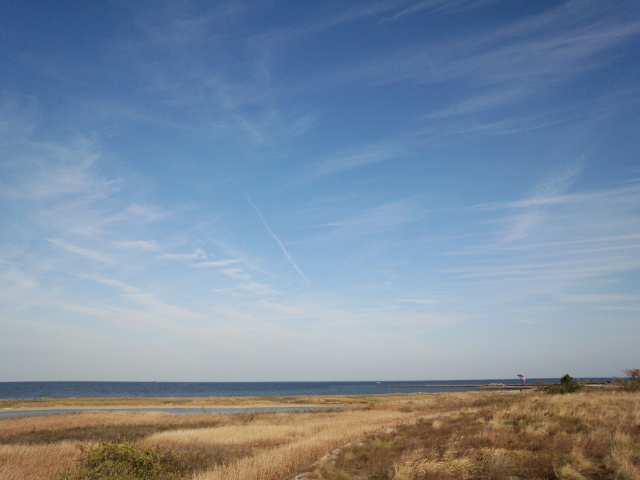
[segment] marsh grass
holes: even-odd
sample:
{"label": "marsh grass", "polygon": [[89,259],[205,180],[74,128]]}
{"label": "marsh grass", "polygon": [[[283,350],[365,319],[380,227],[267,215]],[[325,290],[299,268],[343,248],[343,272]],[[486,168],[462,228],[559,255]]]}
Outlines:
{"label": "marsh grass", "polygon": [[0,480],[24,480],[49,479],[56,478],[59,473],[73,468],[79,453],[76,442],[65,441],[52,444],[26,445],[22,444],[0,445]]}
{"label": "marsh grass", "polygon": [[10,418],[0,420],[0,444],[45,444],[68,440],[79,441],[114,441],[118,439],[125,438],[132,440],[140,439],[152,434],[170,429],[181,428],[203,428],[225,424],[231,421],[230,417],[226,415],[173,415],[157,413],[106,412],[87,412],[56,415]]}
{"label": "marsh grass", "polygon": [[[104,452],[123,451],[133,454],[130,461],[123,457],[123,478],[143,478],[124,467],[136,459],[146,459],[147,471],[161,479],[160,472],[168,478],[247,480],[289,479],[299,474],[299,479],[334,480],[360,479],[387,480],[471,479],[640,479],[640,392],[601,390],[564,395],[480,393],[381,396],[373,401],[362,402],[363,407],[340,410],[310,412],[173,415],[153,413],[107,412],[1,419],[0,424],[0,480],[66,478],[101,478],[87,476],[87,459],[92,451],[97,459],[109,457]],[[179,469],[171,470],[162,466],[163,461],[177,465]]]}
{"label": "marsh grass", "polygon": [[554,479],[640,479],[640,395],[617,392],[590,392],[564,396],[517,395],[494,399],[493,403],[460,408],[443,417],[400,427],[393,432],[377,434],[356,446],[343,450],[337,459],[320,464],[308,478],[334,480],[357,478],[399,480],[458,479]]}
{"label": "marsh grass", "polygon": [[0,399],[0,409],[66,409],[101,408],[186,408],[201,409],[230,407],[230,408],[282,406],[327,406],[348,404],[355,405],[361,405],[380,401],[385,402],[394,395],[361,395],[339,396],[334,395],[318,396],[274,396],[246,397],[167,397],[161,398],[149,397],[67,398],[11,399]]}

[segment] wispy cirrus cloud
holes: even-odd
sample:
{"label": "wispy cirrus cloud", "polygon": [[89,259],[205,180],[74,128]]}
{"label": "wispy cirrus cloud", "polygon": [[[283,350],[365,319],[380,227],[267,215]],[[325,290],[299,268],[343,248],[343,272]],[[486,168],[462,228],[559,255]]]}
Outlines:
{"label": "wispy cirrus cloud", "polygon": [[252,281],[245,283],[236,285],[236,290],[243,291],[257,295],[263,296],[268,295],[280,295],[281,292],[267,285],[257,282]]}
{"label": "wispy cirrus cloud", "polygon": [[[598,16],[599,9],[578,1],[570,1],[495,30],[485,30],[462,36],[423,40],[421,44],[410,49],[396,50],[350,65],[341,66],[340,70],[321,73],[310,85],[338,87],[362,82],[372,87],[401,83],[437,86],[457,81],[458,93],[448,105],[434,109],[430,114],[437,116],[440,120],[473,114],[499,112],[504,116],[506,107],[530,105],[531,99],[553,94],[569,80],[601,68],[614,60],[602,53],[633,39],[640,31],[640,20],[634,15],[624,16],[624,10],[599,22],[592,21]],[[439,7],[441,2],[420,2],[409,6],[396,15],[396,20]],[[465,2],[447,2],[447,6],[484,6]]]}
{"label": "wispy cirrus cloud", "polygon": [[332,176],[342,174],[351,170],[364,168],[373,165],[390,161],[412,152],[415,148],[415,143],[406,138],[396,138],[381,142],[362,146],[333,154],[325,159],[321,159],[302,168],[292,178],[292,183],[303,186],[310,183],[324,180]]}
{"label": "wispy cirrus cloud", "polygon": [[625,274],[640,268],[640,216],[640,185],[636,182],[606,189],[572,193],[564,188],[541,188],[547,195],[536,196],[519,201],[480,206],[477,215],[491,218],[485,226],[493,229],[492,242],[475,242],[473,247],[451,251],[450,255],[464,258],[466,266],[445,269],[445,273],[461,285],[473,285],[484,288],[504,288],[505,298],[515,295],[524,296],[539,294],[561,296],[565,299],[585,299],[592,295],[595,303],[608,300],[608,288],[617,284]]}
{"label": "wispy cirrus cloud", "polygon": [[172,260],[180,261],[185,260],[198,260],[200,261],[208,259],[210,255],[200,248],[196,248],[192,253],[163,253],[162,256],[167,259]]}
{"label": "wispy cirrus cloud", "polygon": [[224,268],[227,266],[236,263],[236,260],[221,266],[218,266],[220,273],[236,282],[233,286],[213,289],[215,293],[226,295],[233,297],[251,295],[264,296],[281,295],[280,291],[267,284],[256,281],[253,275],[242,268],[237,267],[233,268]]}
{"label": "wispy cirrus cloud", "polygon": [[238,263],[238,260],[232,259],[223,259],[221,260],[217,260],[195,263],[193,267],[202,268],[215,268],[226,267],[233,264]]}
{"label": "wispy cirrus cloud", "polygon": [[69,202],[95,202],[103,199],[120,189],[120,180],[102,177],[96,174],[95,170],[97,157],[95,140],[82,137],[65,144],[40,141],[26,138],[22,139],[19,148],[15,147],[10,163],[5,159],[3,166],[8,177],[14,181],[3,189],[3,193],[12,199],[21,200]]}
{"label": "wispy cirrus cloud", "polygon": [[144,324],[158,328],[169,325],[176,327],[185,322],[194,323],[201,323],[208,320],[209,316],[167,302],[160,299],[155,295],[135,286],[126,283],[122,281],[97,275],[85,275],[84,278],[106,286],[115,288],[144,310],[127,309],[117,306],[105,307],[92,310],[82,306],[67,304],[66,307],[106,318],[116,319],[133,319],[137,314],[142,316]]}
{"label": "wispy cirrus cloud", "polygon": [[444,14],[449,13],[459,13],[466,10],[472,10],[480,8],[490,4],[496,3],[497,0],[433,0],[426,0],[415,2],[405,2],[408,3],[414,3],[406,6],[401,5],[398,11],[391,14],[385,21],[396,21],[415,14],[426,12],[434,14],[440,13]]}
{"label": "wispy cirrus cloud", "polygon": [[225,268],[221,270],[223,274],[235,280],[241,280],[245,281],[251,279],[251,275],[247,273],[247,272],[240,268]]}
{"label": "wispy cirrus cloud", "polygon": [[277,321],[292,325],[291,328],[302,331],[323,332],[337,331],[349,336],[351,332],[363,329],[378,332],[394,331],[398,333],[406,331],[430,331],[445,328],[471,320],[471,316],[463,313],[451,313],[446,306],[440,310],[431,303],[417,302],[379,302],[371,301],[356,307],[352,306],[347,307],[340,302],[334,304],[330,302],[319,303],[309,299],[301,298],[291,302],[283,303],[272,301],[260,302],[260,306],[267,311],[272,311],[276,313]]}
{"label": "wispy cirrus cloud", "polygon": [[[171,15],[140,15],[136,21],[139,35],[113,44],[113,51],[121,54],[110,59],[115,65],[133,70],[146,79],[145,90],[140,93],[147,96],[150,90],[156,97],[155,103],[167,107],[156,109],[155,114],[187,129],[192,129],[196,118],[198,128],[215,138],[240,143],[246,148],[269,147],[307,132],[315,118],[312,111],[296,108],[285,100],[286,95],[273,81],[273,59],[277,50],[275,39],[259,38],[262,27],[252,35],[238,35],[238,28],[253,19],[265,6],[228,2],[207,6],[196,12],[188,8],[170,7]],[[173,112],[190,113],[184,116],[167,115],[167,109]]]}
{"label": "wispy cirrus cloud", "polygon": [[544,220],[545,210],[548,206],[554,203],[554,199],[565,194],[576,181],[582,169],[583,164],[568,165],[561,171],[556,173],[537,186],[529,197],[529,201],[522,204],[521,212],[514,216],[512,220],[512,226],[506,234],[505,241],[510,241],[521,238],[525,236],[539,225]]}
{"label": "wispy cirrus cloud", "polygon": [[99,252],[93,249],[81,247],[71,244],[64,240],[52,238],[48,241],[54,245],[62,248],[67,251],[88,259],[102,263],[107,264],[113,264],[116,262],[114,260]]}
{"label": "wispy cirrus cloud", "polygon": [[[170,283],[182,284],[178,289],[226,290],[254,296],[278,295],[277,289],[261,281],[241,260],[227,256],[222,248],[212,253],[210,248],[192,246],[204,244],[195,238],[191,229],[195,223],[201,224],[196,212],[193,218],[165,210],[150,202],[133,202],[135,182],[132,178],[114,178],[107,175],[98,137],[52,141],[25,137],[12,139],[12,161],[4,157],[0,166],[7,175],[0,197],[6,213],[2,224],[7,227],[2,240],[2,260],[16,278],[19,274],[40,288],[42,299],[51,296],[46,289],[59,290],[62,295],[54,301],[77,312],[125,323],[137,314],[152,323],[154,314],[168,322],[178,322],[181,314],[191,319],[189,312],[165,300],[167,292],[155,285],[147,292],[127,286],[138,281],[135,271],[174,271]],[[114,299],[111,307],[85,305],[72,294],[91,272],[111,275],[113,282],[97,281],[99,285],[117,287],[123,294]],[[185,267],[199,269],[198,273],[186,275]],[[205,269],[217,270],[219,275],[207,276]],[[129,308],[130,301],[134,301],[142,310]],[[69,287],[60,290],[55,283]],[[29,242],[20,242],[19,238],[29,238]]]}
{"label": "wispy cirrus cloud", "polygon": [[236,282],[233,286],[222,288],[214,288],[213,291],[219,294],[224,294],[234,297],[241,295],[253,294],[261,296],[266,295],[275,295],[281,292],[265,284],[255,281],[253,275],[244,268],[238,266],[232,267],[233,265],[242,264],[241,260],[230,258],[211,260],[215,256],[198,248],[192,253],[186,253],[182,254],[174,253],[166,253],[162,254],[162,258],[176,261],[185,262],[193,268],[202,269],[215,269],[224,276]]}
{"label": "wispy cirrus cloud", "polygon": [[[365,207],[350,206],[346,211],[338,207],[335,213],[325,212],[325,221],[318,221],[313,228],[319,232],[313,236],[309,237],[308,241],[335,241],[336,239],[353,238],[378,234],[385,232],[396,234],[403,228],[421,222],[428,214],[421,200],[417,199],[403,199]],[[326,221],[328,215],[332,216]]]}
{"label": "wispy cirrus cloud", "polygon": [[153,241],[141,240],[121,240],[115,242],[115,245],[120,248],[129,249],[138,249],[152,251],[157,251],[161,249],[157,242]]}

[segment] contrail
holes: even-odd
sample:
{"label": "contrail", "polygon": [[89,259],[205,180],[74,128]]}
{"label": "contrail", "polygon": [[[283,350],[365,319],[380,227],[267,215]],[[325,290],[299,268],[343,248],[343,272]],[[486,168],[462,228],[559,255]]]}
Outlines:
{"label": "contrail", "polygon": [[306,283],[310,285],[311,283],[307,276],[305,275],[295,262],[284,246],[280,239],[276,236],[267,223],[261,212],[258,208],[249,197],[246,197],[248,201],[257,213],[263,225],[269,233],[277,243],[279,247],[297,273],[304,279]]}

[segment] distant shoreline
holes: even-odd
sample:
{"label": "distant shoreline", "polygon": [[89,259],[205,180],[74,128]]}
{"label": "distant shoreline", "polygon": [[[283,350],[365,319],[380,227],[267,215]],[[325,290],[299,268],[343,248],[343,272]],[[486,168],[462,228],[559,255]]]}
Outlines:
{"label": "distant shoreline", "polygon": [[[536,385],[505,384],[487,384],[485,385],[481,384],[477,385],[473,384],[462,384],[458,385],[452,384],[444,384],[440,385],[417,385],[404,388],[466,388],[489,389],[494,389],[498,390],[503,389],[531,389],[536,388]],[[398,386],[392,385],[387,386],[385,385],[380,388],[395,388]]]}
{"label": "distant shoreline", "polygon": [[[518,381],[503,379],[435,381],[332,382],[292,382],[232,383],[216,382],[196,383],[66,382],[52,382],[0,383],[0,411],[21,408],[41,409],[46,408],[148,408],[166,407],[171,408],[265,407],[287,405],[306,405],[358,404],[388,395],[437,395],[447,392],[455,393],[487,391],[517,392],[535,390],[539,383],[550,384],[557,383],[559,379],[542,379],[530,378],[528,384],[523,387]],[[609,378],[579,381],[583,385],[607,385]]]}

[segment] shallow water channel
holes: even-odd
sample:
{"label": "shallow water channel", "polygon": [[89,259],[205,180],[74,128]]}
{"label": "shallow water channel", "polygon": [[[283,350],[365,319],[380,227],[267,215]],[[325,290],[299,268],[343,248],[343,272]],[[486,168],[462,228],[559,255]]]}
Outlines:
{"label": "shallow water channel", "polygon": [[31,410],[22,410],[0,411],[0,419],[6,418],[45,415],[49,415],[90,412],[155,412],[171,414],[235,414],[248,413],[271,412],[313,411],[322,410],[332,410],[346,407],[268,407],[246,408],[159,408],[119,408],[115,409],[103,408],[71,409]]}

